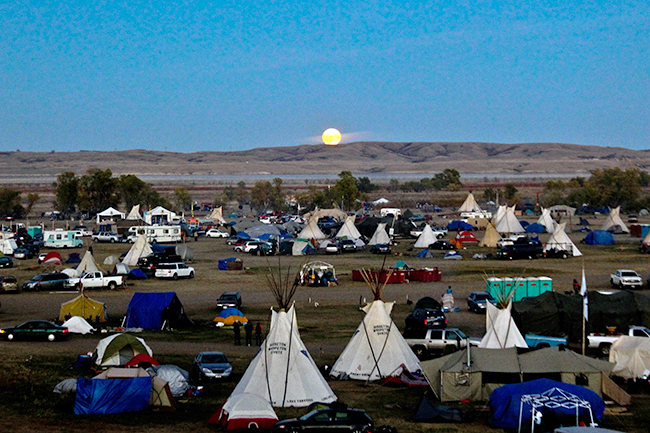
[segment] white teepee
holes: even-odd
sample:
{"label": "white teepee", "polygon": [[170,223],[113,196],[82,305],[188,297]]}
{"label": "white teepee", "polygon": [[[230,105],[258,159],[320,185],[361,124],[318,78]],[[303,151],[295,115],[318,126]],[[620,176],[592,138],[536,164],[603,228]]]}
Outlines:
{"label": "white teepee", "polygon": [[422,232],[418,238],[414,245],[415,248],[428,248],[428,246],[437,241],[437,239],[430,225],[426,223]]}
{"label": "white teepee", "polygon": [[414,372],[420,369],[419,362],[390,317],[393,303],[385,303],[381,300],[375,300],[364,308],[365,316],[346,347],[337,360],[332,369],[331,376],[341,379],[376,380],[395,375],[400,366],[404,365],[409,372]]}
{"label": "white teepee", "polygon": [[126,218],[126,220],[142,220],[142,217],[139,210],[141,205],[137,204],[139,205],[134,205]]}
{"label": "white teepee", "polygon": [[238,394],[246,393],[255,394],[270,402],[275,407],[303,407],[315,402],[329,403],[335,401],[336,397],[316,366],[299,335],[294,305],[287,311],[282,310],[278,312],[272,310],[272,314],[269,332],[260,349],[234,390],[229,399]]}
{"label": "white teepee", "polygon": [[387,232],[386,233],[386,229],[387,223],[379,223],[374,234],[368,243],[368,245],[385,244],[390,244],[390,238]]}
{"label": "white teepee", "polygon": [[312,217],[309,221],[308,225],[296,236],[296,239],[308,240],[312,239],[319,240],[327,239],[328,238],[321,230],[317,225],[318,219],[317,217]]}
{"label": "white teepee", "polygon": [[514,322],[511,315],[512,302],[509,301],[507,307],[503,309],[499,309],[491,303],[486,303],[486,332],[478,347],[485,348],[501,349],[512,347],[517,347],[528,348],[527,343]]}
{"label": "white teepee", "polygon": [[566,223],[558,224],[555,230],[544,247],[544,251],[547,251],[553,249],[570,252],[574,257],[581,256],[582,254],[566,233],[565,230]]}
{"label": "white teepee", "polygon": [[342,227],[340,228],[335,237],[340,239],[343,238],[354,240],[356,240],[362,237],[360,233],[354,224],[355,218],[354,216],[350,216],[346,218],[346,219]]}
{"label": "white teepee", "polygon": [[479,246],[484,247],[496,248],[498,242],[501,238],[495,227],[492,223],[488,223],[485,232],[483,239],[479,242]]}
{"label": "white teepee", "polygon": [[[524,233],[525,231],[516,217],[514,213],[514,206],[510,208],[503,206],[504,210],[499,220],[499,214],[497,214],[497,220],[495,226],[496,230],[501,234],[505,234]],[[501,213],[501,206],[499,210]]]}
{"label": "white teepee", "polygon": [[464,202],[458,210],[459,213],[466,212],[481,212],[482,210],[476,201],[472,193],[470,192]]}
{"label": "white teepee", "polygon": [[136,266],[139,258],[145,257],[153,252],[145,236],[141,234],[138,237],[127,254],[121,262],[125,264],[130,267]]}
{"label": "white teepee", "polygon": [[77,267],[75,272],[76,276],[80,276],[88,272],[96,272],[100,270],[91,252],[87,250],[81,261]]}
{"label": "white teepee", "polygon": [[625,224],[620,217],[620,205],[614,209],[610,208],[610,213],[601,230],[630,233],[629,229],[627,228]]}
{"label": "white teepee", "polygon": [[223,217],[223,211],[222,207],[215,207],[210,214],[207,219],[223,224],[226,224],[226,220]]}
{"label": "white teepee", "polygon": [[542,214],[538,220],[537,223],[543,225],[548,233],[553,233],[555,230],[555,226],[556,224],[551,215],[550,209],[546,208],[542,208]]}

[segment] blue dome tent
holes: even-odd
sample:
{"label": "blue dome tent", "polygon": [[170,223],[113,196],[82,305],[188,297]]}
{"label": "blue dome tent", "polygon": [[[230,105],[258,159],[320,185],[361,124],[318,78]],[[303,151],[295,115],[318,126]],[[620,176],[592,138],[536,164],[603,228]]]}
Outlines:
{"label": "blue dome tent", "polygon": [[603,230],[597,230],[595,231],[589,232],[585,238],[585,243],[589,245],[611,245],[615,244],[614,237],[610,232]]}

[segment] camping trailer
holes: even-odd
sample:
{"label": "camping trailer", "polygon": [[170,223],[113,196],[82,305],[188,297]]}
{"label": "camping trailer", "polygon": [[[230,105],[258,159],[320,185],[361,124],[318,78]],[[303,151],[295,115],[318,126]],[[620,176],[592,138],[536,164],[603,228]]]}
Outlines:
{"label": "camping trailer", "polygon": [[175,242],[182,242],[181,228],[180,225],[154,225],[152,226],[133,226],[129,228],[129,233],[134,235],[143,234],[148,242],[166,243]]}
{"label": "camping trailer", "polygon": [[83,246],[82,240],[77,237],[77,231],[65,230],[58,229],[51,231],[44,231],[44,247],[51,248],[75,248]]}

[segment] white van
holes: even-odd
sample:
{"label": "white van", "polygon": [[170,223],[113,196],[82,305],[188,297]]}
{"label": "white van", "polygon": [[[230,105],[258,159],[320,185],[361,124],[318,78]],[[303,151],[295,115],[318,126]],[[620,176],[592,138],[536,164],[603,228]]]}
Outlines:
{"label": "white van", "polygon": [[161,226],[157,225],[151,226],[133,226],[128,229],[130,235],[138,235],[144,232],[147,242],[154,242],[163,243],[178,242],[182,242],[182,234],[180,225],[165,225]]}
{"label": "white van", "polygon": [[391,214],[396,218],[400,216],[401,216],[401,209],[399,208],[384,208],[380,209],[380,217],[384,217]]}
{"label": "white van", "polygon": [[57,229],[52,231],[47,230],[43,232],[44,240],[44,247],[51,248],[77,248],[83,246],[83,242],[77,235],[77,231]]}

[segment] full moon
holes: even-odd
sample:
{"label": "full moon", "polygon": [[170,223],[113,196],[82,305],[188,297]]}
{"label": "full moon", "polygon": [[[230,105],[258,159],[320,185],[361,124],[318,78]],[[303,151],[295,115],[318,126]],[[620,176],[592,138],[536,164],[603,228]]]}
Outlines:
{"label": "full moon", "polygon": [[323,142],[328,145],[336,145],[340,143],[341,139],[341,134],[337,129],[333,128],[329,128],[323,132],[322,137]]}

